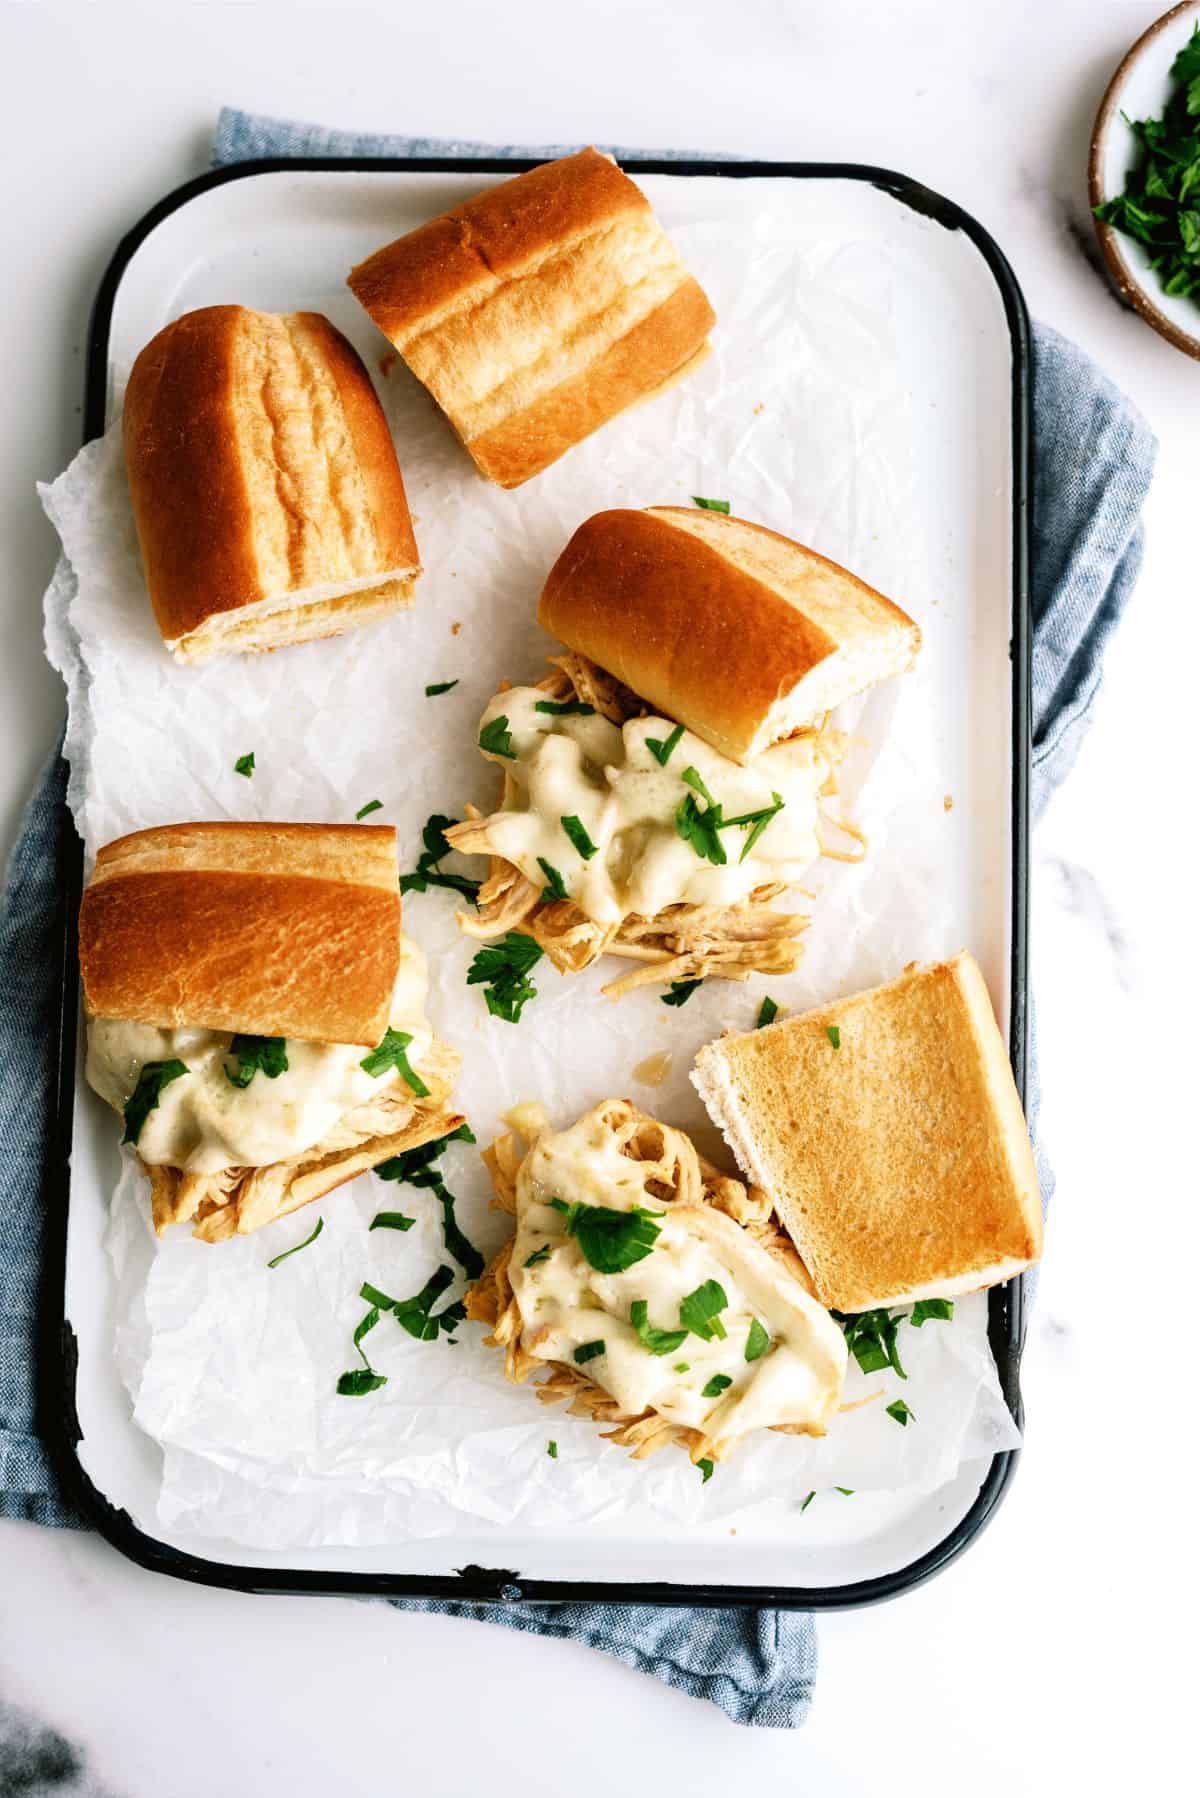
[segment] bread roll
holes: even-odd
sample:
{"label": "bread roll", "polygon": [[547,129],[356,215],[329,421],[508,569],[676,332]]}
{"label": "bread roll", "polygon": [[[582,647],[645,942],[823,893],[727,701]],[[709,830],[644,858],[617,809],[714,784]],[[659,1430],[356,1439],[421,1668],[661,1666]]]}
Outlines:
{"label": "bread roll", "polygon": [[395,832],[391,827],[217,822],[174,825],[138,832],[102,847],[81,904],[79,950],[86,1007],[91,1016],[135,1020],[167,1029],[186,1027],[375,1047],[385,1035],[400,961],[400,905]]}
{"label": "bread roll", "polygon": [[541,596],[538,619],[548,632],[601,666],[649,704],[682,723],[733,760],[744,763],[853,695],[912,665],[921,644],[920,629],[902,610],[837,564],[761,526],[701,509],[660,507],[597,513],[580,526],[554,565]]}
{"label": "bread roll", "polygon": [[612,417],[679,375],[703,352],[715,316],[702,290],[684,266],[641,191],[609,157],[590,148],[501,182],[375,253],[352,271],[348,282],[358,299],[442,408],[483,474],[506,489],[527,481]]}
{"label": "bread roll", "polygon": [[125,395],[124,446],[132,503],[151,602],[162,637],[178,661],[197,664],[223,652],[261,650],[333,635],[410,605],[420,567],[404,487],[387,423],[368,375],[352,346],[318,313],[276,315],[225,304],[187,313],[160,332],[137,357]]}
{"label": "bread roll", "polygon": [[821,1302],[844,1313],[959,1294],[1004,1281],[1038,1260],[1042,1247],[1042,1215],[1033,1153],[1006,1051],[978,965],[965,951],[951,961],[909,968],[898,980],[749,1033],[724,1037],[699,1051],[692,1079],[748,1179],[765,1190],[801,1253]]}

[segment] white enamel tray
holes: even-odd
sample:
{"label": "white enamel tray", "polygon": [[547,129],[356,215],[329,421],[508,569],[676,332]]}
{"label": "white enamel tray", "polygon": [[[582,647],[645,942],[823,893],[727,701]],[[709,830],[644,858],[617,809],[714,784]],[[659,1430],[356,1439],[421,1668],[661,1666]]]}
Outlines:
{"label": "white enamel tray", "polygon": [[[694,220],[742,216],[763,192],[795,209],[804,228],[880,244],[905,275],[893,325],[913,403],[918,507],[937,594],[941,745],[957,815],[952,905],[957,938],[979,957],[1022,1085],[1025,1035],[1029,637],[1025,521],[1028,486],[1027,319],[1009,266],[985,232],[955,206],[899,175],[850,165],[626,163],[670,231]],[[1012,1453],[962,1466],[954,1481],[933,1494],[859,1494],[852,1504],[813,1506],[798,1529],[794,1507],[745,1530],[712,1525],[639,1535],[615,1523],[564,1533],[500,1528],[376,1546],[267,1553],[165,1530],[155,1522],[160,1450],[137,1429],[114,1363],[111,1281],[103,1237],[113,1161],[112,1118],[83,1084],[74,924],[81,876],[81,850],[68,820],[70,887],[67,898],[56,1154],[48,1171],[48,1207],[62,1233],[63,1297],[45,1367],[45,1399],[63,1469],[86,1512],[113,1543],[138,1562],[188,1579],[244,1589],[479,1598],[850,1605],[890,1596],[927,1577],[964,1549],[992,1513],[1015,1466]],[[90,345],[85,434],[96,437],[111,420],[114,370],[124,374],[141,346],[171,318],[193,307],[234,299],[267,310],[325,310],[354,339],[374,373],[382,343],[345,295],[345,272],[366,253],[522,164],[440,161],[253,163],[202,178],[166,198],[121,243],[98,295]],[[1006,1399],[1019,1422],[1020,1283],[991,1294],[990,1334]]]}

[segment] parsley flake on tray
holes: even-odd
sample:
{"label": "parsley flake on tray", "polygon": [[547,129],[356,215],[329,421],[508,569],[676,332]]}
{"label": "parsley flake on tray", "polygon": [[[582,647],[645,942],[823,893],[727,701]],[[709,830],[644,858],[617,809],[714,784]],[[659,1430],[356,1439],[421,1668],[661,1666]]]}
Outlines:
{"label": "parsley flake on tray", "polygon": [[309,1236],[299,1243],[275,1256],[267,1262],[268,1269],[273,1269],[290,1257],[306,1248],[316,1241],[323,1231],[324,1218],[319,1218],[315,1227]]}
{"label": "parsley flake on tray", "polygon": [[519,1023],[525,1004],[537,996],[537,989],[529,978],[530,971],[542,957],[542,948],[533,938],[516,931],[511,931],[497,942],[479,950],[472,959],[466,984],[486,986],[485,999],[488,1011],[494,1016],[513,1024]]}
{"label": "parsley flake on tray", "polygon": [[356,821],[360,821],[377,810],[382,809],[382,802],[377,799],[372,799],[362,806],[355,814]]}
{"label": "parsley flake on tray", "polygon": [[248,779],[252,777],[255,771],[255,756],[253,751],[238,757],[234,764],[234,772]]}
{"label": "parsley flake on tray", "polygon": [[[473,1144],[477,1140],[468,1125],[464,1124],[446,1135],[392,1157],[380,1164],[374,1171],[382,1179],[403,1182],[434,1192],[442,1209],[443,1238],[446,1249],[472,1280],[479,1277],[485,1265],[483,1256],[461,1230],[455,1214],[456,1198],[445,1185],[439,1169],[434,1165],[451,1142],[462,1141]],[[381,1218],[401,1220],[403,1213],[380,1213],[370,1227],[409,1228],[413,1219],[381,1225]]]}
{"label": "parsley flake on tray", "polygon": [[453,690],[459,683],[458,678],[448,681],[435,683],[425,686],[425,697],[433,697],[440,696]]}
{"label": "parsley flake on tray", "polygon": [[696,990],[703,984],[703,976],[698,978],[678,980],[671,983],[668,992],[660,995],[661,1002],[670,1007],[682,1007]]}
{"label": "parsley flake on tray", "polygon": [[698,508],[726,515],[730,514],[730,502],[725,500],[693,496],[693,502]]}

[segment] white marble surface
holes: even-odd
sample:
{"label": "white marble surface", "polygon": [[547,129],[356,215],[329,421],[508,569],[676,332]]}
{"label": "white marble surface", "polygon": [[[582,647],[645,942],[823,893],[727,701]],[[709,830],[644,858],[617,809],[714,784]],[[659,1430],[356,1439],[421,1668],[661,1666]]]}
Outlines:
{"label": "white marble surface", "polygon": [[1111,67],[1156,11],[1141,0],[675,0],[440,2],[436,7],[197,4],[112,0],[105,7],[5,0],[0,9],[9,155],[0,295],[10,370],[0,477],[1,842],[8,847],[23,794],[54,735],[62,698],[39,653],[38,606],[54,547],[31,493],[76,447],[86,310],[117,236],[162,192],[197,170],[220,102],[374,128],[479,136],[709,145],[767,156],[868,161],[906,170],[965,203],[1010,255],[1034,313],[1085,344],[1139,403],[1163,442],[1141,587],[1114,651],[1090,741],[1035,839],[1034,966],[1046,1089],[1045,1132],[1060,1178],[1025,1369],[1028,1446],[1013,1492],[991,1529],[949,1573],[893,1605],[821,1621],[822,1674],[812,1722],[796,1736],[737,1732],[716,1713],[579,1648],[341,1601],[249,1599],[179,1586],[134,1569],[96,1539],[0,1525],[0,1739],[19,1711],[65,1738],[58,1762],[84,1761],[80,1777],[31,1786],[9,1765],[7,1789],[120,1795],[363,1794],[393,1783],[463,1794],[479,1785],[586,1798],[611,1789],[611,1762],[587,1744],[619,1737],[624,1770],[648,1790],[797,1789],[818,1797],[923,1791],[957,1777],[978,1795],[1155,1789],[1192,1761],[1189,1662],[1193,1662],[1194,1310],[1169,1271],[1196,1265],[1198,1184],[1191,1151],[1196,1067],[1192,787],[1200,599],[1195,520],[1200,371],[1118,306],[1090,264],[1083,175],[1090,120]]}

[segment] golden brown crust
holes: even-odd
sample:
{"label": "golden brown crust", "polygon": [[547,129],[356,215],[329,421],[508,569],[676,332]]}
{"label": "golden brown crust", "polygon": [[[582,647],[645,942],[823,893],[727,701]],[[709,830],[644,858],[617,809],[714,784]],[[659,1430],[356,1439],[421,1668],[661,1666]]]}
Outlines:
{"label": "golden brown crust", "polygon": [[444,311],[493,288],[498,280],[513,279],[548,255],[630,214],[650,214],[649,201],[612,159],[591,147],[530,170],[489,188],[369,256],[352,270],[347,283],[381,330],[402,352],[409,333],[424,329]]}
{"label": "golden brown crust", "polygon": [[716,318],[700,285],[689,277],[653,312],[616,341],[584,371],[467,445],[483,473],[503,488],[515,488],[544,469],[574,445],[660,387],[692,359]]}
{"label": "golden brown crust", "polygon": [[87,1010],[94,1016],[134,1020],[167,1029],[186,1026],[374,1047],[385,1034],[399,964],[401,907],[397,880],[395,832],[391,827],[212,823],[169,826],[133,834],[102,848],[80,909],[79,952]]}
{"label": "golden brown crust", "polygon": [[1009,1277],[1039,1258],[1042,1245],[1042,1216],[1033,1154],[1004,1045],[979,967],[965,951],[951,961],[908,969],[898,980],[756,1031],[722,1038],[699,1051],[693,1080],[746,1174],[767,1190],[812,1274],[818,1297],[833,1309],[854,1312],[921,1297],[965,1292]]}
{"label": "golden brown crust", "polygon": [[[837,564],[759,525],[709,512],[666,507],[600,512],[581,524],[551,570],[539,603],[539,623],[573,650],[597,662],[628,688],[742,763],[768,746],[771,711],[850,651],[860,658],[861,682],[848,679],[834,701],[912,663],[921,635],[905,612]],[[782,737],[828,708],[818,703],[806,714],[777,717]]]}
{"label": "golden brown crust", "polygon": [[610,418],[686,372],[699,358],[714,320],[713,310],[659,226],[644,195],[610,158],[590,148],[500,183],[377,252],[352,271],[348,285],[438,402],[484,474],[507,488],[527,480]]}
{"label": "golden brown crust", "polygon": [[[318,314],[273,315],[237,306],[214,306],[186,314],[159,333],[138,355],[126,390],[123,435],[131,499],[151,602],[163,639],[189,660],[190,638],[248,606],[286,600],[286,595],[328,587],[373,590],[373,576],[392,586],[391,605],[406,604],[419,566],[402,479],[382,409],[356,351]],[[326,600],[325,635],[341,629],[335,596]],[[290,641],[273,613],[270,642]],[[229,647],[258,648],[251,639]]]}

